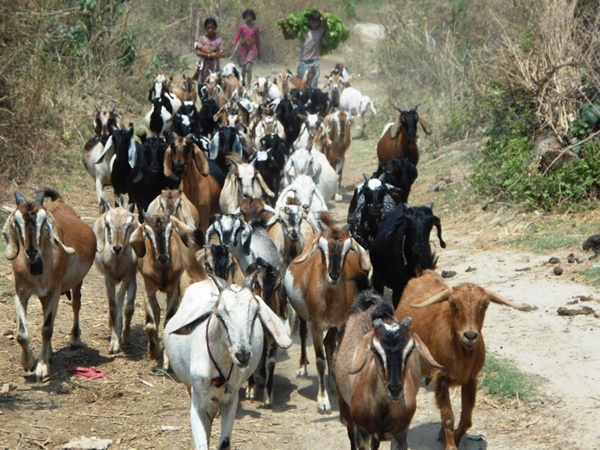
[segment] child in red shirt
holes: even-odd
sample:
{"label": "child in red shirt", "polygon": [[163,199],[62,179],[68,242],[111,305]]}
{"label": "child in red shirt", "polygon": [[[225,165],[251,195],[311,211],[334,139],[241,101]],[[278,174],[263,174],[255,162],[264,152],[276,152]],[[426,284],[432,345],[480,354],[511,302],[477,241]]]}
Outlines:
{"label": "child in red shirt", "polygon": [[246,82],[246,86],[250,86],[252,79],[252,67],[255,60],[260,57],[260,47],[259,26],[255,25],[256,15],[252,9],[246,9],[242,14],[245,23],[239,25],[232,42],[234,48],[239,42],[238,57],[238,61],[242,69],[242,79]]}

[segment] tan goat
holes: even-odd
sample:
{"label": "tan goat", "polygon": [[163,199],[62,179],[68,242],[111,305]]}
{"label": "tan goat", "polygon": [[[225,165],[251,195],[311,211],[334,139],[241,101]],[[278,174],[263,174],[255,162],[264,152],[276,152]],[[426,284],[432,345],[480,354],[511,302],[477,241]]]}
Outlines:
{"label": "tan goat", "polygon": [[[445,367],[437,370],[426,364],[421,364],[423,377],[433,380],[436,402],[441,414],[442,427],[439,438],[446,443],[446,450],[456,450],[463,436],[472,424],[472,412],[476,402],[477,377],[485,362],[486,351],[482,333],[482,329],[486,311],[490,301],[522,310],[529,310],[531,306],[515,304],[492,292],[470,283],[466,283],[450,289],[439,274],[431,270],[425,270],[420,277],[411,279],[404,290],[395,313],[399,321],[409,316],[413,318],[412,329],[428,347],[434,359]],[[461,386],[462,409],[460,422],[456,431],[449,390],[453,386]]]}
{"label": "tan goat", "polygon": [[[84,278],[93,263],[96,249],[96,239],[91,228],[78,218],[77,212],[64,203],[59,193],[53,190],[47,189],[37,193],[34,200],[27,201],[21,193],[15,192],[17,208],[12,212],[3,228],[3,233],[7,242],[5,257],[11,261],[15,283],[15,303],[17,331],[17,341],[22,348],[21,363],[24,370],[35,371],[36,380],[42,380],[49,376],[49,360],[53,353],[51,341],[61,293],[72,294],[73,323],[70,342],[72,348],[77,347],[81,344],[80,335],[79,314],[81,303],[81,289]],[[41,301],[44,317],[42,331],[42,347],[37,365],[29,345],[30,339],[27,329],[26,314],[28,302],[31,295],[37,295]],[[52,202],[43,206],[44,197],[52,198]]]}
{"label": "tan goat", "polygon": [[[284,284],[289,301],[301,320],[300,332],[302,343],[302,351],[298,376],[307,375],[306,342],[306,322],[310,322],[317,363],[319,382],[319,392],[317,397],[319,413],[331,414],[331,407],[325,384],[326,357],[330,368],[338,328],[344,323],[348,311],[352,305],[355,292],[354,286],[346,282],[351,276],[357,273],[367,274],[372,270],[368,255],[344,229],[333,227],[314,236],[307,244],[303,252],[289,266],[285,275]],[[323,332],[328,332],[324,341]]]}
{"label": "tan goat", "polygon": [[178,189],[167,189],[162,191],[160,195],[153,200],[148,207],[147,212],[151,214],[161,214],[168,210],[170,211],[172,215],[192,228],[198,226],[200,219],[197,209],[190,201],[185,194]]}
{"label": "tan goat", "polygon": [[[131,332],[131,322],[135,308],[137,263],[137,258],[130,245],[129,241],[132,234],[139,225],[137,220],[133,214],[135,204],[131,204],[124,208],[113,208],[105,202],[105,206],[108,210],[97,219],[93,227],[97,242],[95,262],[96,267],[104,276],[109,305],[109,321],[111,329],[111,338],[109,346],[109,353],[113,354],[121,352],[121,343],[126,345],[130,342]],[[127,301],[124,312],[125,318],[125,325],[123,329],[123,307],[125,295],[127,293]],[[118,293],[116,293],[116,286],[121,283]]]}

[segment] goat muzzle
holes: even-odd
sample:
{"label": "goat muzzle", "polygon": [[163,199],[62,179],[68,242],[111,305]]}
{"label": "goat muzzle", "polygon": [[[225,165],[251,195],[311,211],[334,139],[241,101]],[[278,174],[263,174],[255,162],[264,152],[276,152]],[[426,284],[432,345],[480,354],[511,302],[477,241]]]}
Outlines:
{"label": "goat muzzle", "polygon": [[400,384],[397,385],[387,384],[386,387],[389,399],[395,402],[399,400],[400,400],[403,389],[403,386]]}
{"label": "goat muzzle", "polygon": [[472,331],[468,330],[470,331],[465,331],[461,334],[460,339],[463,346],[468,350],[473,350],[478,344],[479,338],[479,333],[476,331]]}
{"label": "goat muzzle", "polygon": [[244,368],[248,366],[251,356],[251,352],[247,350],[240,350],[235,353],[236,358],[238,361],[238,366],[242,368]]}
{"label": "goat muzzle", "polygon": [[123,249],[123,247],[121,246],[114,246],[113,245],[112,250],[115,255],[119,255]]}
{"label": "goat muzzle", "polygon": [[168,255],[161,255],[157,257],[158,262],[162,265],[166,265],[168,263],[169,257]]}

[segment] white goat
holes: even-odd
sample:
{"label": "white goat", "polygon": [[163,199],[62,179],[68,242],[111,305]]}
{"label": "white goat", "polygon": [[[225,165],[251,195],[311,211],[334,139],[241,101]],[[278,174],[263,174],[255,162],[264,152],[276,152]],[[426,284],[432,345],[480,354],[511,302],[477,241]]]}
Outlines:
{"label": "white goat", "polygon": [[304,174],[296,177],[290,185],[283,189],[277,201],[275,209],[278,210],[287,204],[289,197],[298,199],[302,207],[307,214],[312,223],[319,223],[319,214],[328,212],[328,210],[324,196],[317,187],[312,178]]}
{"label": "white goat", "polygon": [[275,195],[269,188],[262,176],[256,169],[253,164],[245,163],[239,163],[236,159],[230,158],[232,165],[226,179],[220,194],[219,203],[221,210],[224,214],[233,214],[241,205],[244,198],[263,198],[266,196],[273,198]]}
{"label": "white goat", "polygon": [[252,290],[256,275],[247,278],[241,286],[230,286],[224,281],[216,278],[191,285],[187,290],[178,311],[166,326],[163,339],[173,370],[186,386],[191,396],[190,421],[196,450],[208,450],[212,424],[217,413],[221,411],[221,432],[218,449],[229,449],[232,430],[239,400],[238,393],[240,387],[258,367],[264,347],[264,327],[270,332],[280,347],[289,348],[292,342],[286,333],[282,322],[262,299],[254,294]]}
{"label": "white goat", "polygon": [[269,77],[258,77],[253,85],[253,90],[252,94],[256,102],[260,104],[266,105],[270,103],[275,100],[281,100],[283,97],[277,85],[270,81]]}
{"label": "white goat", "polygon": [[362,129],[360,137],[365,137],[366,117],[365,119],[366,112],[369,107],[374,115],[377,115],[377,112],[370,97],[363,95],[356,88],[349,87],[344,89],[340,97],[340,108],[346,111],[353,116],[357,116],[360,115],[362,120]]}
{"label": "white goat", "polygon": [[[95,262],[96,267],[104,276],[109,304],[109,318],[111,329],[111,338],[109,346],[109,353],[113,354],[121,352],[121,342],[125,345],[129,344],[131,333],[131,322],[135,307],[137,262],[137,258],[129,243],[131,235],[139,225],[137,220],[133,214],[135,204],[131,203],[127,208],[112,208],[109,204],[105,203],[107,211],[98,218],[94,224],[93,229],[97,242]],[[123,305],[126,292],[127,294],[127,303],[125,309],[125,326],[123,330]],[[121,283],[120,289],[116,295],[116,286]]]}
{"label": "white goat", "polygon": [[306,175],[313,179],[326,202],[330,201],[335,195],[337,188],[337,175],[324,154],[316,150],[309,150],[301,148],[293,153],[288,160],[284,168],[284,181],[283,183],[285,187],[289,186],[295,178],[301,175]]}

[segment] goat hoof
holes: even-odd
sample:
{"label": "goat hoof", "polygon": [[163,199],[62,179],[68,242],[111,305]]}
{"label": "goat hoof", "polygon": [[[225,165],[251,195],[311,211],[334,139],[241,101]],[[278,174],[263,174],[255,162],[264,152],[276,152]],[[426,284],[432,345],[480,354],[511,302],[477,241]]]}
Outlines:
{"label": "goat hoof", "polygon": [[327,414],[327,415],[331,414],[331,406],[328,400],[323,400],[318,402],[318,413],[321,414]]}
{"label": "goat hoof", "polygon": [[111,342],[109,346],[109,354],[116,354],[121,352],[122,351],[118,341],[116,342]]}
{"label": "goat hoof", "polygon": [[34,370],[35,364],[35,359],[33,358],[33,354],[31,350],[27,349],[27,350],[22,351],[21,359],[21,363],[22,367],[25,371],[30,372]]}
{"label": "goat hoof", "polygon": [[39,361],[35,369],[35,373],[36,381],[41,382],[45,380],[48,376],[49,372],[48,364],[42,361]]}
{"label": "goat hoof", "polygon": [[341,194],[337,193],[335,195],[335,201],[342,201],[343,198]]}
{"label": "goat hoof", "polygon": [[308,376],[308,372],[306,367],[305,367],[298,369],[298,370],[296,374],[296,378],[305,378]]}

